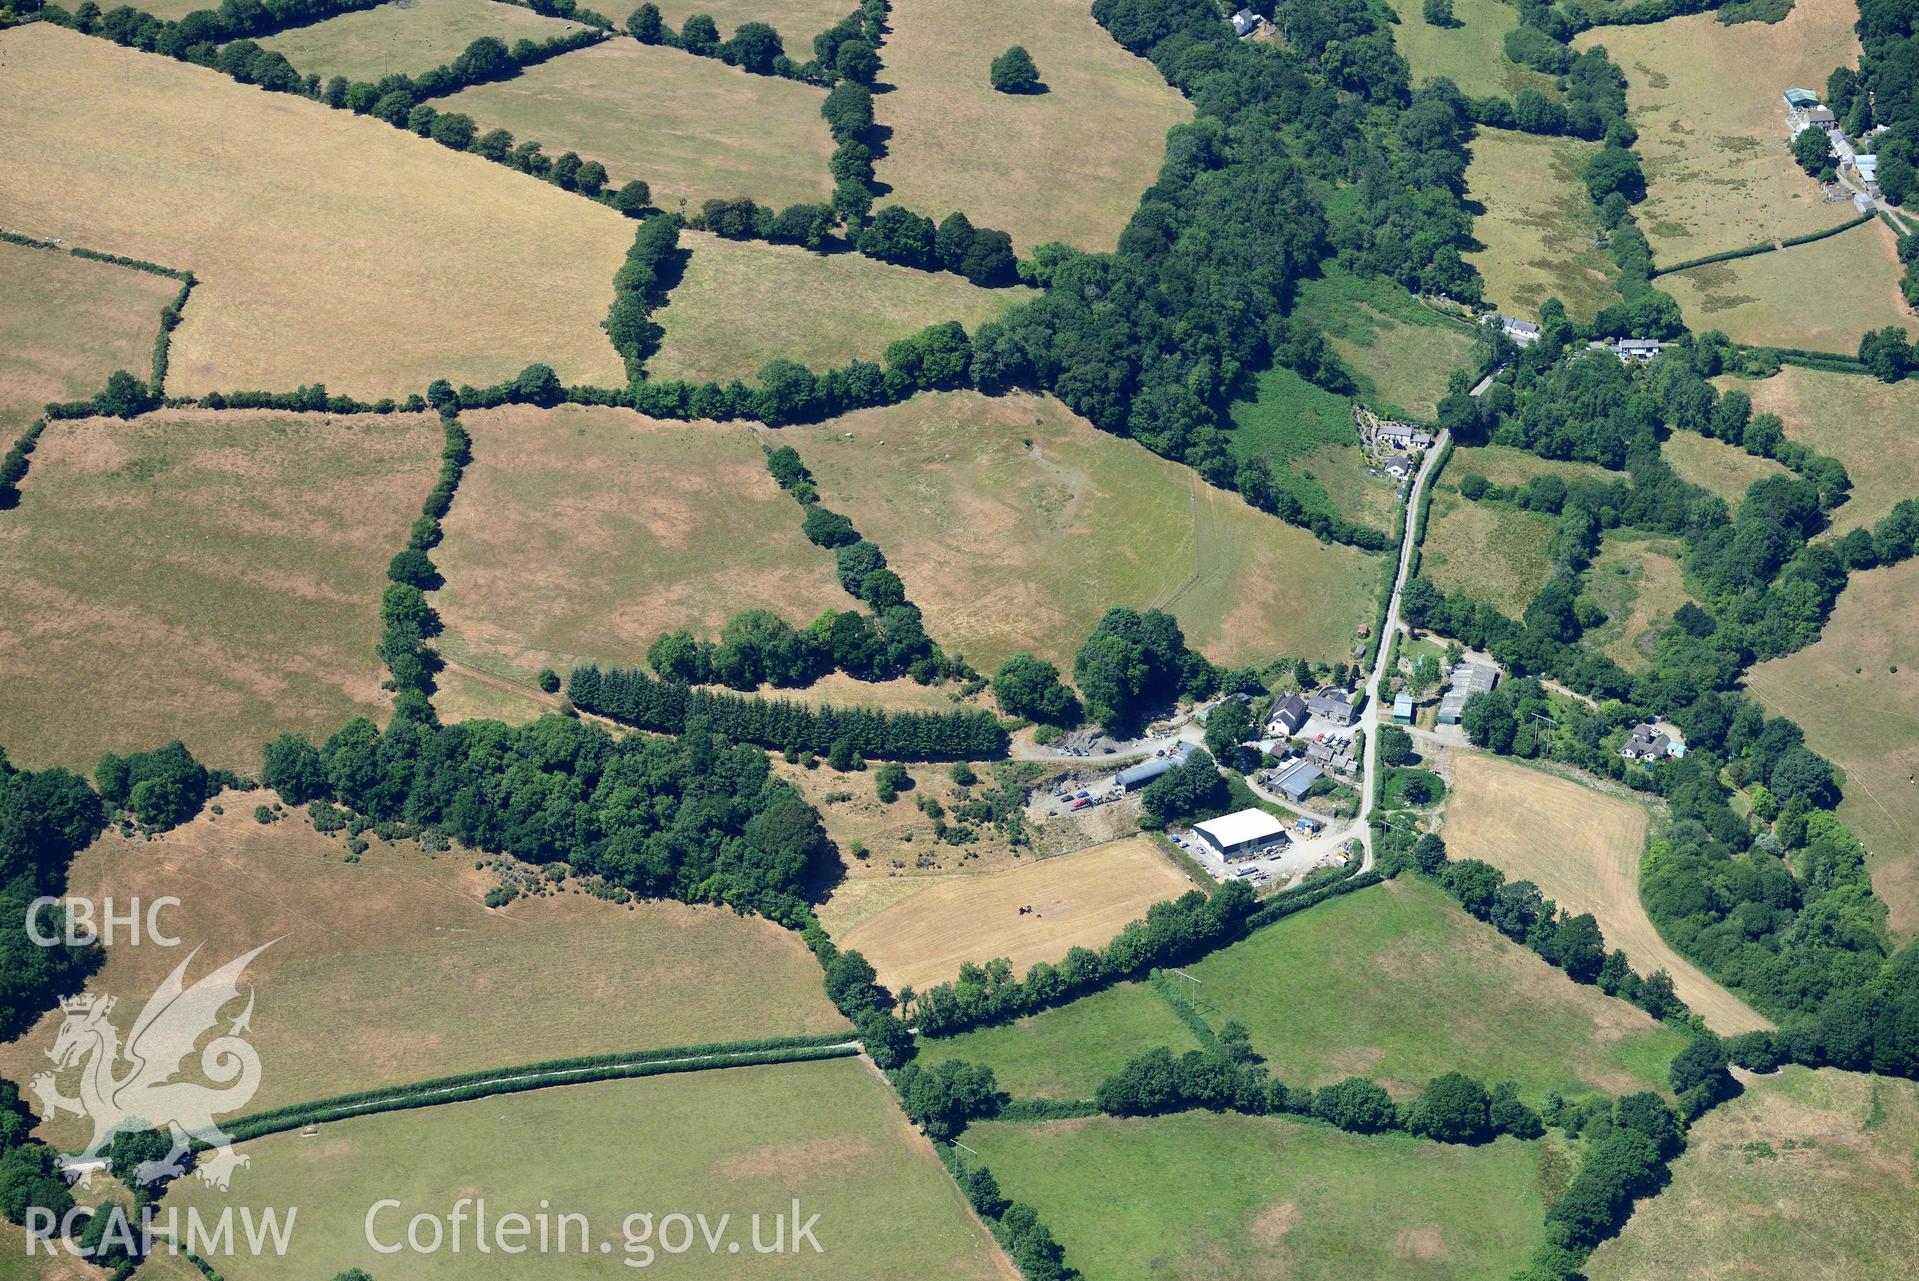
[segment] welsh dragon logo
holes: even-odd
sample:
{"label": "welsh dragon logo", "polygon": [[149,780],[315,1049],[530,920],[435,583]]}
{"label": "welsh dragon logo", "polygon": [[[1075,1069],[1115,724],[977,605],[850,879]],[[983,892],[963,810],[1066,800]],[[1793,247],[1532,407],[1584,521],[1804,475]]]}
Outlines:
{"label": "welsh dragon logo", "polygon": [[[138,1015],[124,1046],[110,1018],[116,999],[85,994],[62,1002],[63,1019],[53,1047],[47,1052],[55,1067],[34,1077],[29,1084],[49,1117],[62,1111],[94,1121],[93,1139],[82,1152],[64,1158],[63,1164],[84,1186],[104,1163],[104,1153],[117,1134],[163,1128],[173,1143],[165,1157],[140,1164],[134,1180],[143,1185],[184,1175],[196,1144],[209,1146],[196,1171],[207,1185],[225,1190],[235,1170],[251,1159],[232,1150],[232,1140],[214,1121],[215,1114],[230,1114],[245,1105],[258,1090],[262,1064],[245,1037],[253,1010],[253,989],[247,988],[245,1009],[197,1053],[200,1071],[213,1086],[179,1078],[202,1037],[219,1023],[221,1010],[240,997],[239,975],[274,939],[186,986],[185,975],[198,947],[162,982]],[[57,1079],[78,1069],[77,1098],[62,1093]]]}

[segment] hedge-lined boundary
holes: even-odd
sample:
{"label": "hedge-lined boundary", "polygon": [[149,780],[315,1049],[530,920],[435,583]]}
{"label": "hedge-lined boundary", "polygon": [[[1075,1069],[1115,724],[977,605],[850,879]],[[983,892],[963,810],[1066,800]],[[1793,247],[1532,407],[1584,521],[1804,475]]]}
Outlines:
{"label": "hedge-lined boundary", "polygon": [[1686,260],[1667,266],[1657,266],[1648,274],[1650,279],[1710,264],[1773,252],[1812,243],[1832,237],[1875,220],[1879,214],[1871,212],[1823,230],[1775,242],[1771,241]]}
{"label": "hedge-lined boundary", "polygon": [[[170,354],[170,334],[182,321],[184,308],[197,279],[191,271],[166,267],[149,261],[96,251],[80,246],[70,248],[23,234],[0,229],[0,240],[20,246],[67,254],[73,257],[143,272],[181,282],[181,289],[172,301],[162,306],[160,313],[160,327],[155,342],[149,386],[151,395],[156,398],[162,395]],[[4,484],[0,482],[0,493],[4,493]]]}
{"label": "hedge-lined boundary", "polygon": [[29,459],[46,425],[45,417],[38,419],[22,432],[0,462],[0,510],[9,510],[19,504],[19,485],[30,469]]}
{"label": "hedge-lined boundary", "polygon": [[1267,925],[1331,899],[1382,883],[1388,877],[1376,867],[1373,871],[1352,874],[1339,880],[1307,889],[1291,891],[1275,897],[1251,914],[1246,921],[1246,934],[1251,933]]}
{"label": "hedge-lined boundary", "polygon": [[1205,1050],[1217,1053],[1220,1048],[1217,1034],[1182,991],[1177,990],[1175,979],[1162,969],[1155,968],[1149,977],[1149,985],[1188,1029]]}
{"label": "hedge-lined boundary", "polygon": [[892,712],[874,708],[821,705],[816,707],[784,699],[715,692],[657,680],[639,669],[602,669],[589,664],[570,670],[566,696],[581,710],[645,730],[677,735],[696,717],[709,721],[711,729],[734,741],[779,750],[791,747],[825,754],[843,737],[864,757],[885,760],[975,759],[1004,756],[1009,739],[993,714],[985,710],[961,709],[945,712]]}
{"label": "hedge-lined boundary", "polygon": [[548,1061],[531,1065],[464,1074],[325,1099],[241,1117],[225,1126],[235,1143],[313,1124],[390,1111],[407,1110],[555,1086],[734,1067],[809,1061],[857,1055],[861,1050],[850,1032],[763,1039]]}
{"label": "hedge-lined boundary", "polygon": [[1737,350],[1760,360],[1792,365],[1830,372],[1846,373],[1871,376],[1871,370],[1854,355],[1799,348],[1735,344]]}

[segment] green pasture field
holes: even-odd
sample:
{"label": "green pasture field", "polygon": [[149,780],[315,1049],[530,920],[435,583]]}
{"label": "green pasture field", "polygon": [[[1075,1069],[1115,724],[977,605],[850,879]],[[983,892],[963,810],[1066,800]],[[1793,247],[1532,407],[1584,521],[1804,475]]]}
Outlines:
{"label": "green pasture field", "polygon": [[[1722,25],[1715,13],[1700,13],[1645,25],[1597,27],[1575,38],[1576,51],[1603,45],[1627,78],[1630,117],[1640,134],[1636,147],[1647,177],[1648,197],[1637,209],[1637,222],[1650,240],[1655,262],[1668,263],[1829,228],[1854,216],[1850,203],[1824,203],[1818,184],[1799,168],[1787,149],[1787,118],[1781,91],[1794,85],[1822,92],[1833,66],[1854,64],[1860,48],[1852,27],[1859,17],[1852,0],[1797,0],[1783,22]],[[1722,327],[1713,318],[1688,315],[1696,329]],[[1791,297],[1807,304],[1812,293],[1793,293]]]}
{"label": "green pasture field", "polygon": [[1572,1096],[1600,1090],[1616,1094],[1665,1087],[1667,1065],[1685,1040],[1629,1005],[1580,984],[1461,910],[1442,890],[1423,880],[1405,877],[1290,916],[1187,968],[1210,1024],[1239,1018],[1275,1076],[1289,1085],[1322,1085],[1353,1075],[1372,1076],[1397,1097],[1414,1096],[1435,1074],[1458,1069],[1491,1085],[1510,1078],[1535,1105],[1549,1090]]}
{"label": "green pasture field", "polygon": [[1290,369],[1275,367],[1255,376],[1251,399],[1238,400],[1231,406],[1232,426],[1228,444],[1236,458],[1266,457],[1272,464],[1275,478],[1309,509],[1331,510],[1349,519],[1390,532],[1398,505],[1398,483],[1370,473],[1359,443],[1349,400],[1310,383]]}
{"label": "green pasture field", "polygon": [[1388,808],[1400,808],[1411,804],[1404,798],[1404,784],[1408,777],[1414,775],[1422,775],[1432,787],[1433,800],[1423,803],[1419,808],[1426,809],[1443,803],[1447,792],[1444,779],[1432,771],[1408,767],[1393,767],[1386,772],[1383,803]]}
{"label": "green pasture field", "polygon": [[1467,178],[1470,194],[1486,211],[1475,219],[1475,234],[1485,248],[1465,256],[1485,277],[1485,298],[1509,314],[1536,319],[1547,299],[1558,297],[1575,320],[1589,320],[1600,310],[1619,301],[1616,267],[1596,241],[1599,228],[1581,178],[1584,165],[1598,149],[1598,144],[1481,127],[1472,140]]}
{"label": "green pasture field", "polygon": [[519,140],[539,140],[550,157],[571,149],[607,168],[612,186],[640,178],[650,183],[654,204],[669,212],[697,213],[703,200],[744,196],[775,207],[830,199],[833,184],[826,166],[834,145],[820,112],[823,90],[785,79],[754,74],[672,48],[615,38],[530,67],[512,79],[470,87],[436,103],[442,110],[468,113],[483,129],[506,128]]}
{"label": "green pasture field", "polygon": [[1282,1277],[1294,1281],[1340,1281],[1363,1276],[1428,1281],[1508,1276],[1544,1238],[1541,1146],[1507,1138],[1476,1148],[1421,1141],[1402,1134],[1361,1136],[1284,1119],[1195,1112],[1150,1119],[1095,1118],[1039,1124],[989,1122],[970,1127],[964,1140],[994,1172],[1004,1194],[1034,1206],[1081,1272],[1100,1281],[1146,1281],[1172,1277]]}
{"label": "green pasture field", "polygon": [[0,451],[37,418],[45,403],[87,398],[100,390],[114,370],[124,369],[145,380],[151,376],[153,345],[160,329],[159,311],[179,294],[180,282],[151,274],[74,257],[69,254],[0,242]]}
{"label": "green pasture field", "polygon": [[570,406],[547,410],[521,406],[462,415],[474,439],[473,458],[433,555],[447,583],[432,598],[446,626],[436,643],[449,657],[525,681],[547,665],[562,671],[581,661],[638,666],[657,634],[684,626],[712,639],[732,616],[751,609],[769,609],[799,627],[826,611],[856,605],[837,582],[832,555],[804,539],[802,508],[770,479],[760,445],[744,424],[659,422],[622,409]]}
{"label": "green pasture field", "polygon": [[1445,591],[1464,591],[1512,617],[1517,619],[1552,574],[1552,562],[1545,552],[1552,529],[1547,518],[1508,503],[1468,502],[1451,486],[1438,486],[1435,491],[1421,556],[1421,570]]}
{"label": "green pasture field", "polygon": [[[1086,0],[946,0],[892,6],[879,81],[892,87],[874,100],[878,124],[891,131],[876,175],[894,201],[938,219],[954,209],[964,210],[975,225],[1007,231],[1023,255],[1044,242],[1063,242],[1087,251],[1110,250],[1159,171],[1168,130],[1191,119],[1192,109],[1150,63],[1127,52],[1093,20]],[[988,63],[1015,43],[1030,51],[1047,91],[1011,96],[990,88]]]}
{"label": "green pasture field", "polygon": [[1919,416],[1919,382],[1909,379],[1891,385],[1872,378],[1788,366],[1766,380],[1719,379],[1721,390],[1738,389],[1752,397],[1755,412],[1778,414],[1788,438],[1842,461],[1853,484],[1847,500],[1832,513],[1833,526],[1840,531],[1877,524],[1901,500],[1919,495]]}
{"label": "green pasture field", "polygon": [[1097,430],[1050,398],[1021,395],[994,397],[964,392],[918,396],[903,405],[857,412],[817,426],[762,433],[767,442],[793,444],[815,474],[822,499],[883,548],[939,643],[987,673],[1015,651],[1036,653],[1070,672],[1073,655],[1105,611],[1115,606],[1168,609],[1180,620],[1190,643],[1218,662],[1261,664],[1279,656],[1345,657],[1357,626],[1371,619],[1380,575],[1378,557],[1327,543],[1258,511],[1135,443]]}
{"label": "green pasture field", "polygon": [[1600,650],[1629,671],[1647,670],[1656,654],[1656,644],[1676,609],[1689,599],[1683,581],[1680,544],[1673,540],[1648,536],[1635,531],[1613,530],[1604,535],[1599,552],[1586,573],[1583,591],[1608,615],[1605,622],[1585,632],[1582,643]]}
{"label": "green pasture field", "polygon": [[1795,347],[1852,355],[1865,332],[1887,326],[1909,326],[1912,318],[1897,288],[1901,270],[1892,231],[1876,220],[1820,241],[1768,253],[1699,267],[1659,277],[1656,285],[1676,298],[1689,325],[1697,331],[1720,330],[1738,342]]}
{"label": "green pasture field", "polygon": [[386,74],[416,75],[451,61],[476,39],[492,35],[511,47],[518,39],[541,41],[581,29],[582,24],[542,16],[520,6],[489,0],[416,0],[413,5],[386,4],[341,15],[310,26],[294,28],[261,41],[263,47],[282,53],[300,73],[375,83]]}
{"label": "green pasture field", "polygon": [[1662,442],[1660,454],[1682,479],[1707,489],[1725,500],[1735,511],[1751,485],[1762,479],[1790,474],[1784,466],[1769,459],[1749,454],[1742,448],[1692,432],[1675,430]]}
{"label": "green pasture field", "polygon": [[1679,1259],[1711,1260],[1719,1274],[1761,1281],[1793,1281],[1807,1277],[1891,1277],[1907,1272],[1919,1245],[1919,1089],[1911,1081],[1787,1065],[1775,1075],[1747,1079],[1743,1095],[1719,1106],[1691,1127],[1687,1151],[1672,1165],[1672,1182],[1658,1197],[1639,1206],[1618,1237],[1601,1245],[1583,1269],[1594,1281],[1664,1281]]}
{"label": "green pasture field", "polygon": [[1333,267],[1322,276],[1300,283],[1298,313],[1321,329],[1355,375],[1362,397],[1381,410],[1431,420],[1451,369],[1469,365],[1474,341],[1469,326],[1428,310],[1403,289],[1383,280],[1357,277]]}
{"label": "green pasture field", "polygon": [[1005,1024],[941,1038],[921,1038],[919,1061],[929,1066],[954,1058],[992,1067],[1000,1088],[1017,1097],[1091,1098],[1102,1079],[1119,1070],[1130,1057],[1164,1045],[1178,1054],[1201,1047],[1190,1029],[1182,1023],[1164,999],[1145,983],[1119,985],[1062,1006]]}
{"label": "green pasture field", "polygon": [[[738,1277],[743,1257],[786,1276],[866,1281],[906,1276],[985,1280],[1006,1275],[1006,1266],[928,1144],[906,1121],[887,1085],[863,1060],[840,1060],[738,1068],[548,1089],[330,1123],[314,1139],[287,1132],[243,1145],[252,1162],[223,1194],[189,1178],[171,1186],[168,1202],[214,1214],[228,1204],[298,1206],[298,1228],[284,1256],[209,1258],[215,1269],[253,1281],[302,1281],[357,1266],[388,1281],[476,1275],[472,1237],[463,1252],[376,1254],[365,1230],[371,1207],[386,1197],[403,1203],[373,1219],[374,1237],[404,1240],[408,1218],[419,1212],[444,1217],[460,1197],[484,1197],[488,1216],[568,1212],[586,1216],[588,1228],[571,1227],[565,1252],[550,1248],[527,1273],[560,1278],[605,1278],[657,1262],[677,1277]],[[710,1228],[726,1213],[738,1255],[703,1244],[678,1256],[660,1252],[626,1216],[645,1212],[657,1221],[673,1212],[705,1214]],[[774,1215],[790,1216],[797,1197],[821,1250],[795,1243],[775,1260],[752,1254],[751,1215],[760,1214],[763,1244],[772,1244]]]}
{"label": "green pasture field", "polygon": [[653,318],[666,330],[661,350],[647,361],[649,376],[704,381],[752,380],[769,360],[783,356],[820,372],[856,358],[877,362],[888,344],[939,322],[957,321],[970,332],[1034,293],[1025,287],[985,290],[952,273],[920,271],[848,253],[820,255],[795,246],[733,241],[690,230],[681,234],[681,246],[691,251],[684,275]]}
{"label": "green pasture field", "polygon": [[1430,77],[1449,77],[1468,97],[1511,96],[1530,88],[1554,98],[1560,97],[1552,77],[1511,62],[1504,54],[1503,37],[1518,25],[1518,10],[1500,0],[1452,0],[1456,26],[1441,29],[1424,21],[1422,0],[1389,0],[1399,22],[1391,34],[1397,51],[1407,60],[1415,84]]}
{"label": "green pasture field", "polygon": [[431,415],[298,415],[258,411],[164,410],[132,422],[86,419],[50,423],[41,439],[18,508],[0,520],[0,668],[34,677],[0,681],[0,742],[17,765],[92,768],[103,751],[147,750],[178,736],[209,765],[256,769],[262,743],[284,730],[324,738],[355,714],[384,718],[383,670],[373,648],[387,561],[402,546],[437,469],[443,436]]}
{"label": "green pasture field", "polygon": [[1919,928],[1919,790],[1911,780],[1919,770],[1919,630],[1912,625],[1913,602],[1919,590],[1919,561],[1855,574],[1839,598],[1818,642],[1792,655],[1755,666],[1748,674],[1747,685],[1771,712],[1792,717],[1805,729],[1808,746],[1832,759],[1845,772],[1845,798],[1837,812],[1866,847],[1874,890],[1887,903],[1890,927],[1904,938]]}

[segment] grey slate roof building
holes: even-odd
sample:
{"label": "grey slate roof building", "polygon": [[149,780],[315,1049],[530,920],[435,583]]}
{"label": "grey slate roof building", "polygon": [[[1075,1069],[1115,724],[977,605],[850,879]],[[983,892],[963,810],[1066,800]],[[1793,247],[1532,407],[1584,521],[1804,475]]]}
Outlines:
{"label": "grey slate roof building", "polygon": [[1231,17],[1231,22],[1235,35],[1242,38],[1254,32],[1258,27],[1261,20],[1260,16],[1248,8],[1242,8]]}
{"label": "grey slate roof building", "polygon": [[1150,783],[1184,762],[1187,753],[1183,749],[1173,754],[1144,761],[1121,771],[1114,778],[1115,785],[1125,792],[1131,792]]}
{"label": "grey slate roof building", "polygon": [[1281,698],[1274,707],[1270,723],[1275,726],[1283,728],[1287,734],[1296,734],[1309,718],[1310,714],[1305,700],[1295,693],[1290,693]]}
{"label": "grey slate roof building", "polygon": [[1442,724],[1457,724],[1462,716],[1465,703],[1473,694],[1491,691],[1497,684],[1499,673],[1497,668],[1482,664],[1462,662],[1453,669],[1448,690],[1441,700],[1437,720]]}
{"label": "grey slate roof building", "polygon": [[1621,750],[1621,755],[1627,759],[1646,760],[1664,759],[1668,754],[1672,739],[1649,723],[1642,723],[1635,726],[1627,742]]}
{"label": "grey slate roof building", "polygon": [[1322,717],[1338,725],[1349,726],[1358,719],[1359,706],[1350,690],[1327,689],[1318,692],[1306,700],[1306,706],[1313,715]]}
{"label": "grey slate roof building", "polygon": [[1302,801],[1313,784],[1323,777],[1322,772],[1312,764],[1302,761],[1294,765],[1275,780],[1273,786],[1295,804]]}

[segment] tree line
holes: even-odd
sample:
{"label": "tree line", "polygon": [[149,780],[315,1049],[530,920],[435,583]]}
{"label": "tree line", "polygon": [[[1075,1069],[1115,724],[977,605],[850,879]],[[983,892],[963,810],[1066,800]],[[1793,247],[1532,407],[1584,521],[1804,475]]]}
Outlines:
{"label": "tree line", "polygon": [[723,41],[711,14],[691,13],[677,32],[667,26],[657,5],[646,2],[629,14],[624,30],[642,44],[671,46],[696,56],[713,58],[752,73],[830,86],[838,82],[870,83],[880,66],[877,53],[886,11],[884,0],[867,0],[840,21],[812,39],[813,57],[801,63],[788,54],[780,33],[768,23],[755,21],[742,23]]}
{"label": "tree line", "polygon": [[892,712],[869,708],[813,707],[781,699],[770,699],[697,689],[682,684],[656,680],[642,671],[585,665],[571,669],[566,695],[578,708],[627,725],[672,734],[700,724],[735,741],[825,755],[843,740],[852,750],[870,758],[906,760],[987,758],[1004,754],[1007,738],[990,712],[967,709],[939,712]]}

